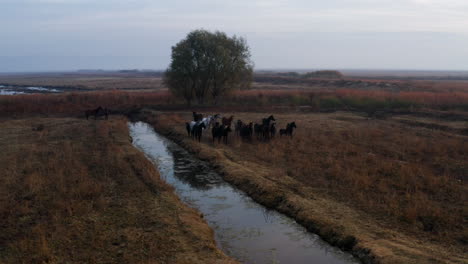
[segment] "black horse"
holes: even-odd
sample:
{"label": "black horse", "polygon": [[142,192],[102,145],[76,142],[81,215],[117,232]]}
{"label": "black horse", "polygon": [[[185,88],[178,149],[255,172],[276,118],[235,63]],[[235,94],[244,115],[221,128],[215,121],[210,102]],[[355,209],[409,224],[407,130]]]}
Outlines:
{"label": "black horse", "polygon": [[276,121],[273,115],[268,116],[270,117],[264,118],[263,117],[262,122],[261,133],[264,140],[269,140],[270,138],[270,125],[271,121]]}
{"label": "black horse", "polygon": [[203,119],[203,115],[198,113],[198,114],[195,112],[193,112],[193,121],[197,122],[202,120]]}
{"label": "black horse", "polygon": [[200,122],[196,124],[192,127],[191,134],[192,132],[192,138],[199,141],[200,143],[201,139],[203,130],[204,128],[205,130],[206,126],[203,122]]}
{"label": "black horse", "polygon": [[106,120],[108,119],[109,111],[107,108],[104,108],[100,106],[98,108],[90,110],[86,110],[85,113],[85,114],[87,121],[90,116],[94,116],[95,121],[98,117],[103,116],[104,116]]}
{"label": "black horse", "polygon": [[241,120],[237,120],[235,127],[235,132],[236,136],[239,136],[240,134],[240,132],[243,126],[243,122]]}
{"label": "black horse", "polygon": [[270,126],[269,133],[270,131],[270,137],[273,138],[275,137],[276,133],[276,123],[272,123]]}
{"label": "black horse", "polygon": [[297,128],[296,124],[294,123],[296,122],[291,122],[293,123],[288,123],[286,129],[280,129],[280,136],[285,135],[289,135],[291,137],[293,136],[293,132],[294,128]]}
{"label": "black horse", "polygon": [[223,125],[219,125],[219,123],[216,123],[212,130],[213,144],[215,141],[215,139],[218,139],[218,143],[220,143],[221,139],[223,139],[223,141],[226,145],[228,142],[228,136],[231,131],[232,131],[230,127],[230,126]]}
{"label": "black horse", "polygon": [[261,138],[263,130],[263,125],[262,125],[255,123],[254,126],[254,132],[257,138],[257,140]]}
{"label": "black horse", "polygon": [[250,141],[252,140],[253,130],[253,123],[251,122],[247,125],[243,125],[240,130],[240,135],[242,139],[242,140],[246,140]]}

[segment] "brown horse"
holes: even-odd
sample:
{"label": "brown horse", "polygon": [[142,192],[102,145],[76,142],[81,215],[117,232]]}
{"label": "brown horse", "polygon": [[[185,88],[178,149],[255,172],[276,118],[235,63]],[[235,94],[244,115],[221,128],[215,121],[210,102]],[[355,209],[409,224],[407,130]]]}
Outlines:
{"label": "brown horse", "polygon": [[100,105],[98,108],[90,110],[87,110],[86,109],[85,114],[87,121],[90,116],[94,116],[95,121],[98,117],[103,116],[104,116],[106,120],[108,119],[109,111],[107,108],[102,108]]}
{"label": "brown horse", "polygon": [[230,127],[234,117],[232,114],[229,118],[223,117],[222,120],[222,125],[228,126]]}

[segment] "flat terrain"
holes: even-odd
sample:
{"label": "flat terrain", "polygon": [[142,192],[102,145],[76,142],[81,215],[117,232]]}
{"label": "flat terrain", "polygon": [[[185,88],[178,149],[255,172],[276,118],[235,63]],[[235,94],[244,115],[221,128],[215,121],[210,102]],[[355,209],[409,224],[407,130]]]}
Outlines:
{"label": "flat terrain", "polygon": [[112,73],[90,74],[68,73],[52,73],[50,74],[28,74],[6,75],[0,75],[0,84],[5,84],[25,86],[39,86],[63,88],[67,88],[75,90],[98,90],[113,89],[136,90],[159,90],[164,88],[159,74],[140,74]]}
{"label": "flat terrain", "polygon": [[[212,144],[210,132],[205,134],[201,144],[190,139],[186,135],[184,123],[192,118],[190,113],[174,113],[145,111],[142,116],[160,131],[192,151],[200,157],[209,161],[224,174],[226,180],[236,185],[261,203],[292,216],[309,229],[319,234],[331,243],[360,255],[367,249],[371,249],[371,255],[383,263],[464,263],[468,262],[467,247],[468,232],[467,223],[468,137],[459,131],[468,125],[465,121],[449,121],[411,116],[404,116],[381,120],[371,119],[355,114],[340,112],[329,114],[303,114],[297,113],[275,114],[279,128],[284,127],[287,122],[297,121],[298,130],[293,138],[276,138],[268,142],[257,141],[244,142],[232,134],[228,145]],[[225,116],[235,115],[235,120],[259,122],[270,113],[237,113],[221,113]]]}
{"label": "flat terrain", "polygon": [[174,193],[172,189],[161,180],[155,166],[131,145],[126,118],[114,117],[109,120],[87,121],[83,119],[65,118],[38,118],[0,121],[0,165],[1,169],[0,190],[0,263],[230,263],[234,262],[216,248],[212,232],[199,213],[183,204]]}
{"label": "flat terrain", "polygon": [[[183,206],[167,185],[160,181],[155,169],[130,143],[125,119],[116,116],[122,114],[148,121],[159,131],[213,165],[227,181],[237,186],[257,201],[288,215],[329,242],[371,263],[468,263],[468,186],[468,82],[461,80],[429,80],[386,78],[376,76],[360,79],[356,76],[345,79],[304,79],[267,74],[256,77],[251,90],[237,91],[219,100],[220,104],[194,105],[187,107],[183,99],[173,97],[162,84],[160,75],[136,73],[101,74],[52,74],[0,76],[0,83],[74,88],[72,93],[0,96],[0,165],[6,176],[0,178],[0,213],[5,220],[0,227],[0,262],[16,263],[23,256],[29,256],[24,262],[113,262],[210,263],[205,260],[230,261],[214,247],[211,231],[195,211]],[[191,111],[217,113],[247,122],[257,122],[273,113],[279,130],[295,120],[298,128],[293,138],[276,138],[268,142],[255,139],[251,142],[245,142],[231,134],[228,145],[213,144],[208,131],[200,143],[187,138],[184,123],[192,119]],[[110,121],[83,121],[84,111],[100,105],[109,108],[113,117]]]}

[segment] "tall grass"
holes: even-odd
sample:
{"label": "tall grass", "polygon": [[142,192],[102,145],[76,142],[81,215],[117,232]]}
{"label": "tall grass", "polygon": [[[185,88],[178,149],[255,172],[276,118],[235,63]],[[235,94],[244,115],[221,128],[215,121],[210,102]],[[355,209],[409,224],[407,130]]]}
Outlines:
{"label": "tall grass", "polygon": [[[372,115],[379,111],[389,112],[394,111],[406,111],[423,108],[437,110],[457,110],[468,111],[468,92],[432,92],[428,91],[408,92],[391,92],[387,91],[346,89],[330,90],[257,90],[237,91],[221,100],[219,105],[196,105],[191,107],[223,107],[241,110],[269,109],[273,110],[279,107],[306,107],[313,111],[327,111],[346,110],[361,111]],[[49,95],[43,94],[7,96],[0,96],[0,116],[24,115],[33,114],[81,114],[85,110],[95,108],[100,105],[115,110],[120,110],[132,107],[140,107],[144,106],[161,107],[165,109],[186,109],[184,101],[173,97],[168,91],[146,92],[131,92],[115,91],[87,92],[81,92]]]}
{"label": "tall grass", "polygon": [[[464,227],[468,213],[466,206],[467,196],[468,143],[464,137],[449,135],[443,132],[412,127],[390,121],[370,121],[354,115],[341,113],[334,116],[328,116],[321,114],[275,114],[279,128],[284,128],[287,122],[295,121],[298,127],[294,138],[278,138],[268,143],[263,143],[256,140],[252,143],[247,143],[232,135],[227,149],[238,156],[246,164],[255,164],[272,169],[272,174],[283,174],[293,178],[301,185],[313,188],[315,195],[319,193],[349,204],[364,211],[378,219],[382,219],[410,231],[424,231],[429,234],[437,234],[436,238],[451,241],[466,241],[468,234]],[[177,131],[184,135],[183,120],[188,120],[190,116],[184,118],[168,117],[158,124]],[[268,114],[244,113],[233,113],[236,120],[259,122]],[[209,145],[213,145],[207,137],[204,142]],[[252,171],[258,170],[252,166]],[[224,146],[214,145],[219,148]]]}

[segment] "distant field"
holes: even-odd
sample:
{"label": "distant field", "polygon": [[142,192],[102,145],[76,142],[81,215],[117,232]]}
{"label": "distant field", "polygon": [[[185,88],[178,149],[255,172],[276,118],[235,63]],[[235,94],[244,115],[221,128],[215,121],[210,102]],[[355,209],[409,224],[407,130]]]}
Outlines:
{"label": "distant field", "polygon": [[[282,90],[317,90],[326,89],[331,90],[344,89],[374,90],[395,92],[408,91],[451,92],[468,92],[468,79],[435,79],[395,77],[387,78],[384,76],[364,76],[346,75],[341,79],[313,78],[301,78],[287,77],[273,73],[257,73],[254,77],[253,89]],[[161,73],[85,73],[52,73],[48,74],[28,74],[0,75],[0,85],[3,84],[25,86],[40,86],[56,88],[63,88],[75,90],[111,90],[115,89],[122,90],[130,90],[135,91],[140,90],[151,91],[167,89],[162,82],[162,77]]]}
{"label": "distant field", "polygon": [[25,86],[38,86],[64,88],[76,90],[91,90],[114,89],[137,90],[159,90],[164,88],[160,76],[156,74],[152,75],[120,74],[72,74],[58,73],[56,74],[36,74],[0,75],[0,84],[18,85]]}

